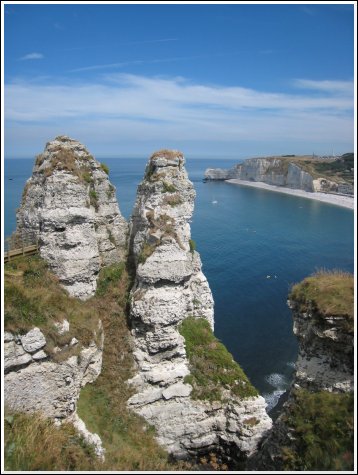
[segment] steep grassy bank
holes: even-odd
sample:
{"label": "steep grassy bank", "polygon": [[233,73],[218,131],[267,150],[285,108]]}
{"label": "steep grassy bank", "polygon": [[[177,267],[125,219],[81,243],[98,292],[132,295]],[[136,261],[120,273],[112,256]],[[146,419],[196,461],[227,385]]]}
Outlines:
{"label": "steep grassy bank", "polygon": [[[10,470],[114,470],[118,471],[133,470],[180,470],[186,465],[169,463],[167,454],[156,443],[153,430],[139,417],[127,410],[126,401],[132,392],[125,382],[132,374],[133,366],[129,331],[126,320],[126,311],[129,282],[128,274],[123,265],[113,266],[102,270],[99,280],[97,295],[85,302],[68,297],[65,291],[60,287],[56,278],[48,271],[45,263],[38,256],[15,259],[5,266],[5,329],[13,332],[24,333],[35,325],[41,329],[50,343],[45,349],[56,361],[56,353],[50,353],[57,344],[63,346],[74,336],[83,344],[93,337],[92,327],[100,317],[103,323],[105,338],[102,373],[94,384],[89,384],[82,390],[78,405],[78,412],[90,430],[99,434],[106,450],[106,459],[103,464],[94,456],[93,451],[74,430],[73,426],[67,424],[58,429],[49,421],[36,416],[8,413],[5,425],[5,466]],[[70,334],[58,335],[52,323],[66,318],[70,323]]]}

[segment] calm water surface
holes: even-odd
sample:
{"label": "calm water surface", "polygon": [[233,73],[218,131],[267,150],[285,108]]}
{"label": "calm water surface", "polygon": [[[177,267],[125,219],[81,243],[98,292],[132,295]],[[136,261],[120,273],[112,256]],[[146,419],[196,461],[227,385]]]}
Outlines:
{"label": "calm water surface", "polygon": [[[287,295],[291,285],[318,269],[324,268],[329,269],[338,268],[353,272],[353,212],[347,209],[306,199],[263,190],[219,182],[202,183],[204,170],[209,167],[229,167],[237,162],[226,160],[189,160],[186,167],[198,193],[192,225],[192,234],[203,262],[203,270],[209,281],[215,299],[215,334],[225,344],[272,407],[290,382],[297,353],[297,343],[292,331],[291,313],[286,304]],[[146,159],[103,160],[110,166],[110,179],[117,188],[117,194],[122,214],[128,219],[133,207],[137,186],[143,176]],[[5,236],[9,235],[15,228],[15,211],[20,202],[22,190],[26,180],[31,175],[33,160],[5,160]]]}

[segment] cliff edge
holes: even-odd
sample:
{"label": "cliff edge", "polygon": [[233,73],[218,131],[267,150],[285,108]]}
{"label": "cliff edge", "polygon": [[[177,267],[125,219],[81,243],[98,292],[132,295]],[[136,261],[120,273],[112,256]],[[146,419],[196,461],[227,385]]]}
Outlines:
{"label": "cliff edge", "polygon": [[299,343],[299,353],[296,365],[296,371],[288,399],[268,438],[264,441],[260,450],[249,462],[249,468],[253,470],[353,470],[354,404],[353,392],[354,388],[354,283],[353,276],[342,272],[333,272],[320,272],[303,280],[292,288],[289,297],[289,304],[293,312],[294,331]]}

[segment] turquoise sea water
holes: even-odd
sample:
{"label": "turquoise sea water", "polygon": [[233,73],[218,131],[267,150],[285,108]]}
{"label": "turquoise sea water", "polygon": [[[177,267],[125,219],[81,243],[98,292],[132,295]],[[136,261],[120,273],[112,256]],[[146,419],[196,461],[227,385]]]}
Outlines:
{"label": "turquoise sea water", "polygon": [[[237,162],[228,160],[204,160],[187,160],[187,169],[197,192],[195,211],[192,224],[192,234],[203,262],[203,270],[209,281],[215,299],[215,334],[221,339],[244,369],[254,384],[266,397],[271,407],[290,382],[297,353],[297,343],[292,331],[291,313],[286,304],[287,295],[291,285],[318,269],[324,268],[329,269],[338,268],[353,272],[354,260],[353,211],[347,209],[306,199],[258,189],[218,182],[202,183],[204,171],[209,167],[229,167]],[[103,160],[110,166],[110,179],[117,188],[117,194],[122,214],[128,219],[133,207],[137,186],[143,176],[146,159]],[[15,229],[15,211],[19,204],[24,183],[31,174],[33,160],[5,160],[5,237]]]}

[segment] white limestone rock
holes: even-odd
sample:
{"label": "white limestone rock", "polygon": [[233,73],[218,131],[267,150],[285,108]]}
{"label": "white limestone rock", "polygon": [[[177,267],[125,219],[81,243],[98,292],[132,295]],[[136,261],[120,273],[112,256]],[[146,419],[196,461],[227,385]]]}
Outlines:
{"label": "white limestone rock", "polygon": [[4,343],[4,371],[7,372],[14,370],[20,367],[29,363],[32,359],[31,355],[26,352],[20,344],[18,344],[14,341]]}
{"label": "white limestone rock", "polygon": [[41,255],[48,263],[50,268],[57,276],[70,295],[86,300],[95,293],[97,276],[102,266],[120,262],[124,259],[127,234],[127,225],[119,210],[114,187],[110,182],[106,173],[82,144],[65,136],[60,136],[47,143],[43,154],[37,157],[31,178],[26,182],[21,205],[17,213],[17,230],[13,237],[14,242],[25,237],[30,241],[38,240]]}
{"label": "white limestone rock", "polygon": [[87,428],[83,420],[79,417],[77,413],[74,413],[69,420],[86,441],[89,444],[93,446],[95,453],[100,460],[104,461],[105,457],[105,450],[102,445],[102,441],[97,433],[91,433]]}
{"label": "white limestone rock", "polygon": [[46,341],[45,337],[39,328],[35,327],[26,334],[25,335],[20,337],[22,346],[23,346],[24,350],[30,353],[32,353],[36,352],[42,348],[46,345]]}
{"label": "white limestone rock", "polygon": [[[251,454],[255,451],[261,438],[271,427],[271,420],[265,411],[266,403],[262,397],[241,400],[226,391],[225,396],[226,402],[217,401],[211,402],[191,399],[192,387],[185,379],[190,373],[190,365],[186,354],[184,338],[180,335],[178,327],[184,319],[190,316],[206,318],[212,329],[214,324],[213,299],[208,282],[201,269],[200,255],[190,245],[190,221],[193,212],[195,192],[184,168],[184,157],[178,152],[165,151],[154,154],[147,166],[145,178],[139,186],[131,223],[130,243],[136,266],[136,278],[131,294],[131,308],[130,313],[137,374],[129,381],[136,389],[136,393],[128,401],[129,406],[156,428],[158,441],[170,453],[177,457],[197,456],[198,451],[224,451],[229,447],[235,451],[238,457]],[[251,421],[251,425],[246,424],[247,419]]]}
{"label": "white limestone rock", "polygon": [[42,349],[46,343],[44,335],[38,328],[34,328],[25,335],[18,338],[15,336],[13,341],[4,343],[4,359],[5,365],[4,390],[5,404],[12,410],[23,412],[40,412],[46,417],[57,419],[65,419],[74,413],[81,388],[87,383],[95,380],[100,373],[102,364],[103,334],[99,336],[99,344],[92,342],[89,347],[82,348],[78,356],[73,355],[62,361],[55,361]]}
{"label": "white limestone rock", "polygon": [[68,332],[70,328],[70,325],[67,319],[62,320],[64,321],[59,322],[55,322],[54,325],[58,333],[61,335]]}

